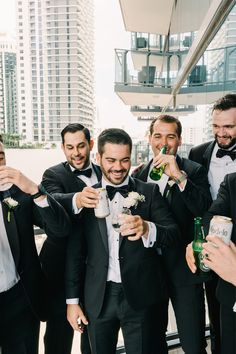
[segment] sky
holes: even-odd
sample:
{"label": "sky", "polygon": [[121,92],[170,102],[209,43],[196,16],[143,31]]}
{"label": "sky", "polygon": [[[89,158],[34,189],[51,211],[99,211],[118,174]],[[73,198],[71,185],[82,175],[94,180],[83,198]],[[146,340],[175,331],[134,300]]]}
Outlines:
{"label": "sky", "polygon": [[[142,139],[150,123],[137,121],[130,111],[130,107],[124,104],[114,91],[115,69],[115,48],[124,49],[130,49],[131,34],[125,31],[120,8],[118,0],[94,0],[95,8],[95,98],[97,114],[98,127],[102,129],[110,127],[117,127],[125,129],[133,138]],[[8,31],[14,34],[15,26],[15,0],[0,0],[0,32]],[[184,119],[183,125],[188,121],[187,125],[202,125],[202,120],[198,112],[189,119]]]}

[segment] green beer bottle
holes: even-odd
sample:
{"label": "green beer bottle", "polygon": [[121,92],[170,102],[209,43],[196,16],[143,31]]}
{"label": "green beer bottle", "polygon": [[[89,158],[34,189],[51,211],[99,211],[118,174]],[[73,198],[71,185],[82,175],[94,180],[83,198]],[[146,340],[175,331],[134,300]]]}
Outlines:
{"label": "green beer bottle", "polygon": [[194,252],[195,261],[197,268],[196,274],[199,275],[204,276],[208,275],[207,274],[210,270],[211,269],[204,265],[203,260],[204,262],[204,257],[201,253],[203,249],[202,244],[206,242],[203,228],[202,223],[202,219],[201,217],[197,217],[195,218],[194,219],[194,240],[192,243],[193,252]]}
{"label": "green beer bottle", "polygon": [[[153,167],[153,169],[151,170],[149,175],[152,180],[156,181],[160,180],[164,172],[165,168],[164,164],[163,166],[159,167],[160,168]],[[167,145],[165,145],[161,148],[160,153],[162,154],[166,154],[167,150]]]}

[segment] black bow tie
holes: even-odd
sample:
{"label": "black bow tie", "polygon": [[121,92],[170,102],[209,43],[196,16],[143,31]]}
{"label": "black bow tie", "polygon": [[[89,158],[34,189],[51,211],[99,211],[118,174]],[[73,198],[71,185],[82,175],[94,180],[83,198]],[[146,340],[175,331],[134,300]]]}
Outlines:
{"label": "black bow tie", "polygon": [[216,152],[216,157],[220,158],[227,155],[230,156],[233,161],[236,159],[236,151],[230,150],[218,149],[217,154]]}
{"label": "black bow tie", "polygon": [[80,176],[83,175],[87,177],[91,177],[92,173],[92,169],[90,168],[89,168],[85,170],[79,170],[75,169],[73,172],[76,176]]}
{"label": "black bow tie", "polygon": [[126,185],[119,187],[115,187],[108,185],[106,186],[108,197],[111,201],[112,200],[117,192],[119,192],[123,197],[127,197],[128,195],[129,190],[129,186],[127,185]]}
{"label": "black bow tie", "polygon": [[0,201],[3,201],[4,197],[3,193],[4,192],[0,191]]}

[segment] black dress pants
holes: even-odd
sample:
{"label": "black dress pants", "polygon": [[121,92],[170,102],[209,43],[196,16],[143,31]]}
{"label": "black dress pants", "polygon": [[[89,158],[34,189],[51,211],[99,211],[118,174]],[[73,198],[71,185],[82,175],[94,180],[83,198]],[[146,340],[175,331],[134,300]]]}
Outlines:
{"label": "black dress pants", "polygon": [[211,280],[205,283],[205,288],[208,307],[209,318],[210,330],[211,352],[213,354],[220,354],[221,352],[221,341],[220,320],[220,305],[216,297],[216,290],[218,282],[218,277],[216,276]]}
{"label": "black dress pants", "polygon": [[131,308],[127,302],[121,284],[110,282],[108,282],[107,285],[103,308],[98,318],[95,318],[87,311],[89,322],[88,329],[92,352],[92,354],[116,354],[116,349],[119,329],[121,328],[123,335],[126,354],[165,354],[161,351],[153,351],[152,346],[152,337],[150,317],[151,308],[143,310],[136,311]]}
{"label": "black dress pants", "polygon": [[221,347],[221,354],[235,354],[236,352],[236,313],[234,312],[233,311],[232,307],[228,307],[223,305],[221,305],[220,313],[221,321],[221,340],[222,338]]}
{"label": "black dress pants", "polygon": [[38,319],[37,319],[29,306],[28,302],[20,281],[14,286],[14,287],[7,291],[0,294],[0,346],[2,350],[2,354],[38,354],[38,349],[39,328],[40,324]]}
{"label": "black dress pants", "polygon": [[170,286],[170,296],[172,304],[175,314],[177,326],[181,344],[185,354],[207,354],[205,347],[207,346],[205,339],[205,313],[204,296],[204,292],[202,284],[191,284],[184,286]]}
{"label": "black dress pants", "polygon": [[46,324],[46,329],[44,337],[45,354],[69,354],[71,353],[73,337],[74,332],[72,328],[67,320],[66,315],[66,303],[65,298],[64,291],[58,289],[58,291],[51,295],[52,302],[50,308],[50,314],[48,320]]}
{"label": "black dress pants", "polygon": [[[67,320],[66,311],[66,303],[64,289],[60,288],[62,289],[57,288],[51,295],[52,301],[50,308],[50,312],[48,320],[46,324],[46,328],[44,338],[44,342],[45,354],[70,354],[72,349],[74,331],[73,329]],[[91,354],[91,351],[87,331],[86,327],[84,332],[81,336],[81,354]]]}

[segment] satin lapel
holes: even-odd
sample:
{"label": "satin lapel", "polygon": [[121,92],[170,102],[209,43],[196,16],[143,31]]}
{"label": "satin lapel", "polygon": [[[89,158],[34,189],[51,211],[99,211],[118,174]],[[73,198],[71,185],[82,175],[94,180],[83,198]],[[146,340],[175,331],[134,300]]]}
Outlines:
{"label": "satin lapel", "polygon": [[[68,184],[70,185],[70,189],[71,191],[75,191],[82,190],[86,185],[84,181],[83,181],[74,174],[73,173],[70,168],[67,162],[64,167],[65,167],[65,171],[67,172],[68,180]],[[79,185],[79,190],[78,188]]]}
{"label": "satin lapel", "polygon": [[99,229],[104,246],[107,253],[109,253],[108,242],[108,236],[106,224],[106,219],[104,218],[99,218],[97,219],[98,223]]}
{"label": "satin lapel", "polygon": [[10,211],[10,221],[8,221],[8,214],[9,210],[7,205],[3,202],[2,205],[3,215],[5,227],[7,233],[8,239],[12,253],[15,263],[15,264],[17,268],[19,264],[20,254],[20,248],[18,234],[17,227],[15,219],[14,211]]}
{"label": "satin lapel", "polygon": [[153,160],[151,160],[148,164],[143,167],[138,175],[138,179],[139,179],[145,182],[147,181],[148,175],[149,170],[150,166],[151,165]]}
{"label": "satin lapel", "polygon": [[215,146],[215,141],[214,141],[210,143],[206,149],[203,155],[203,165],[207,170],[207,171],[209,170],[211,158],[213,150]]}
{"label": "satin lapel", "polygon": [[[129,177],[129,183],[128,181],[129,188],[130,193],[132,191],[136,192],[136,185],[135,181],[133,177]],[[119,247],[121,247],[121,245],[124,239],[124,237],[119,234]],[[131,207],[130,210],[131,210],[131,214],[136,214],[132,211],[134,211],[134,207]],[[138,178],[141,179],[141,177]]]}
{"label": "satin lapel", "polygon": [[[101,236],[106,252],[109,253],[108,242],[108,235],[106,223],[106,219],[104,218],[97,218],[98,225]],[[101,181],[94,186],[97,188],[101,188]]]}
{"label": "satin lapel", "polygon": [[92,163],[92,166],[94,170],[98,180],[99,182],[101,180],[102,176],[101,170],[99,166]]}

